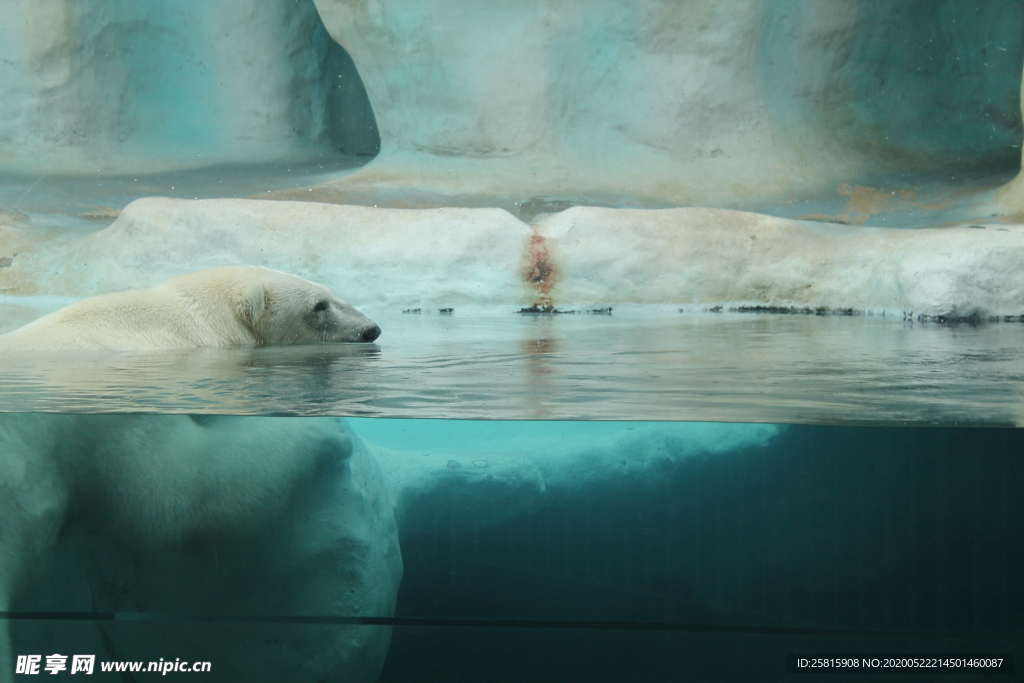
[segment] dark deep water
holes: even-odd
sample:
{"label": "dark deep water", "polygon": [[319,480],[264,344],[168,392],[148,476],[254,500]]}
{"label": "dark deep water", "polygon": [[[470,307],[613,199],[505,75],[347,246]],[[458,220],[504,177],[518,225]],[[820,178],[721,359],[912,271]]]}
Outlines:
{"label": "dark deep water", "polygon": [[[787,673],[787,656],[799,653],[872,654],[1001,654],[1020,664],[1019,626],[1024,615],[1024,551],[1019,540],[1024,529],[1024,504],[1018,490],[1024,470],[1024,433],[1009,429],[796,427],[787,428],[769,443],[665,465],[655,476],[631,476],[558,492],[520,518],[498,519],[500,507],[441,491],[414,503],[401,537],[407,565],[397,614],[429,620],[476,619],[494,626],[426,626],[397,628],[383,680],[699,681],[814,680],[817,676]],[[577,623],[578,628],[510,627],[499,624],[518,619]],[[982,680],[969,673],[936,680]]]}

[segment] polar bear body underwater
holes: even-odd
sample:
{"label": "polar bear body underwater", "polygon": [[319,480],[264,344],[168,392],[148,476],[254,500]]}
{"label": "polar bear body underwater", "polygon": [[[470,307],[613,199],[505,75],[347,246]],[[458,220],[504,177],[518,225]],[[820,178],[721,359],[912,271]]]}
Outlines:
{"label": "polar bear body underwater", "polygon": [[[203,680],[260,682],[340,680],[366,683],[377,679],[389,646],[390,628],[355,624],[304,625],[274,622],[277,617],[391,617],[403,569],[393,503],[375,454],[338,418],[153,415],[74,415],[37,413],[0,415],[0,612],[140,612],[156,614],[157,620],[120,623],[0,619],[0,683],[13,683],[16,654],[93,653],[100,660],[208,660],[214,664]],[[165,680],[196,680],[185,673]]]}
{"label": "polar bear body underwater", "polygon": [[45,316],[0,337],[0,350],[55,351],[70,349],[150,350],[190,348],[306,344],[341,342],[371,342],[380,335],[380,327],[349,304],[333,296],[326,287],[283,272],[256,266],[225,266],[182,275],[151,288],[124,291],[84,299]]}

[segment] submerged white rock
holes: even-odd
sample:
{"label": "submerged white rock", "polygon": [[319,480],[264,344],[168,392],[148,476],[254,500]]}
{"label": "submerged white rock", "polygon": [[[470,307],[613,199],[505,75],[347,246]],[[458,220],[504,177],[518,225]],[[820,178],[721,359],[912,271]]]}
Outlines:
{"label": "submerged white rock", "polygon": [[520,517],[542,505],[548,497],[586,496],[589,491],[616,482],[656,479],[665,469],[691,459],[706,458],[771,443],[784,429],[778,425],[701,422],[660,422],[397,420],[349,419],[350,427],[375,449],[394,496],[403,534],[420,534],[434,523],[408,514],[410,508],[427,500],[458,500],[461,512],[454,533]]}

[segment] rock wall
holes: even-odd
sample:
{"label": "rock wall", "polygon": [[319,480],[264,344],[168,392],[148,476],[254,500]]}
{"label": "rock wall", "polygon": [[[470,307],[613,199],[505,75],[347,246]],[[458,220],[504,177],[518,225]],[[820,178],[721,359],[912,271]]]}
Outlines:
{"label": "rock wall", "polygon": [[0,170],[24,173],[124,174],[217,164],[291,160],[321,156],[338,149],[356,153],[376,152],[376,132],[362,86],[346,53],[329,39],[310,1],[281,0],[253,3],[242,0],[207,1],[116,0],[88,4],[71,0],[13,0],[0,11],[0,84],[5,94],[0,101]]}
{"label": "rock wall", "polygon": [[918,0],[894,4],[880,0],[744,0],[725,4],[709,0],[650,0],[627,4],[606,0],[570,4],[539,0],[506,0],[478,5],[460,0],[430,0],[413,6],[381,0],[315,0],[330,34],[350,52],[365,81],[381,132],[383,151],[375,163],[337,184],[341,198],[406,186],[448,197],[521,195],[562,198],[587,203],[638,201],[725,207],[754,198],[807,194],[871,174],[1013,164],[1021,133],[1015,97],[1021,59],[1023,4]]}
{"label": "rock wall", "polygon": [[608,0],[573,3],[500,0],[483,5],[457,0],[433,0],[412,4],[378,0],[158,1],[11,0],[0,12],[0,172],[122,174],[218,164],[300,160],[332,153],[383,154],[363,172],[332,182],[332,201],[493,205],[495,197],[546,198],[584,203],[731,206],[759,198],[803,196],[882,173],[925,173],[1016,164],[1021,134],[1018,104],[1024,1],[965,2],[958,0],[742,0],[726,5],[709,0],[646,0],[626,5]]}

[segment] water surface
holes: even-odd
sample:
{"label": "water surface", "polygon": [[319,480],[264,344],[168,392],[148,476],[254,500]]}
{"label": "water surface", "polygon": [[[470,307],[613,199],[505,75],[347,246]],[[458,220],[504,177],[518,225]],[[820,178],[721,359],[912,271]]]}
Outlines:
{"label": "water surface", "polygon": [[157,352],[10,356],[0,361],[0,411],[117,412],[333,415],[410,418],[689,420],[841,424],[1008,425],[1024,418],[1024,324],[952,327],[883,318],[684,313],[664,307],[617,307],[611,315],[529,316],[511,310],[457,310],[452,314],[369,311],[385,330],[378,343],[303,347]]}

